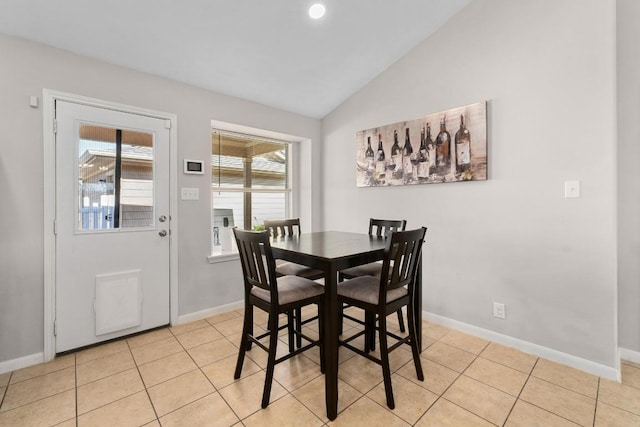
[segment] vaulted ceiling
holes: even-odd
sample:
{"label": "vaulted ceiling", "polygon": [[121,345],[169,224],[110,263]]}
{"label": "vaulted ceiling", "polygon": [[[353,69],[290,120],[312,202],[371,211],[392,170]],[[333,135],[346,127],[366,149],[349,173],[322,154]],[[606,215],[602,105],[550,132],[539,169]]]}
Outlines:
{"label": "vaulted ceiling", "polygon": [[440,27],[472,0],[318,0],[326,5],[326,16],[319,20],[311,20],[306,12],[314,0],[75,0],[1,0],[0,5],[0,33],[21,37],[115,64],[169,78],[210,90],[316,118],[322,118]]}

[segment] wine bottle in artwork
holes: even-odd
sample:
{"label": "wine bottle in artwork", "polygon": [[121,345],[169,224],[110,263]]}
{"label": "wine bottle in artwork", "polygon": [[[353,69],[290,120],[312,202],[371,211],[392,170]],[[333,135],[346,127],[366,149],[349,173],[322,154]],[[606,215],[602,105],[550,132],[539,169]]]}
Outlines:
{"label": "wine bottle in artwork", "polygon": [[378,143],[377,156],[375,168],[377,179],[381,181],[385,180],[386,168],[386,158],[383,146],[383,143],[381,134],[378,134],[378,138],[379,142]]}
{"label": "wine bottle in artwork", "polygon": [[461,174],[465,172],[469,172],[471,168],[471,154],[470,150],[471,146],[469,130],[465,127],[463,114],[460,117],[460,127],[455,136],[456,160],[456,173]]}
{"label": "wine bottle in artwork", "polygon": [[416,156],[413,151],[410,139],[409,128],[406,128],[405,133],[405,143],[402,150],[402,158],[403,172],[404,182],[407,183],[411,182],[413,179],[413,170],[414,170],[412,162],[415,160]]}
{"label": "wine bottle in artwork", "polygon": [[425,143],[427,150],[429,161],[429,167],[428,176],[436,175],[436,148],[433,140],[431,134],[431,130],[430,123],[426,123],[426,128]]}
{"label": "wine bottle in artwork", "polygon": [[451,172],[451,138],[449,133],[446,129],[446,116],[443,116],[440,122],[440,131],[436,138],[436,168],[438,175],[443,176],[449,175]]}
{"label": "wine bottle in artwork", "polygon": [[421,128],[420,146],[418,154],[417,177],[419,182],[424,182],[428,179],[430,163],[429,158],[429,153],[427,147],[425,135],[425,128]]}
{"label": "wine bottle in artwork", "polygon": [[371,146],[371,138],[369,135],[367,138],[367,148],[365,152],[366,168],[366,172],[369,176],[373,175],[375,168],[375,156]]}
{"label": "wine bottle in artwork", "polygon": [[402,173],[403,175],[402,166],[402,151],[399,145],[398,140],[398,135],[396,130],[394,130],[394,142],[391,148],[391,160],[388,166],[392,171],[392,176],[394,180],[402,179]]}

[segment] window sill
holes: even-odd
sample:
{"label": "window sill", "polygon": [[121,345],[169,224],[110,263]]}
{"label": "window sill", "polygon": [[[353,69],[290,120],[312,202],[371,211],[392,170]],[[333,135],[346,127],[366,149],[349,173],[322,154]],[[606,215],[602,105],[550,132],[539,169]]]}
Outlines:
{"label": "window sill", "polygon": [[210,255],[208,257],[208,261],[211,265],[212,264],[231,261],[239,260],[239,253],[235,252],[233,253],[222,254]]}

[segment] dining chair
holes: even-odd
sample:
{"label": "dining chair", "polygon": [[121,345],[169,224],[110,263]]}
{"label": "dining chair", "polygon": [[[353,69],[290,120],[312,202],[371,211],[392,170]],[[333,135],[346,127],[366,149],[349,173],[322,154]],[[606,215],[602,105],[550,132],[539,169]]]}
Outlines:
{"label": "dining chair", "polygon": [[[366,322],[357,321],[366,328],[338,343],[343,346],[382,366],[383,375],[387,404],[390,409],[394,409],[395,405],[392,388],[389,355],[392,351],[405,344],[410,346],[418,380],[424,381],[419,352],[415,321],[415,291],[416,279],[426,227],[414,230],[393,232],[387,238],[380,277],[360,276],[345,282],[338,283],[337,291],[338,301],[362,309],[368,314],[377,317],[380,346],[380,358],[375,357],[368,351],[366,334],[367,330]],[[408,335],[401,337],[387,330],[387,316],[405,306],[407,307]],[[364,351],[348,343],[365,333]],[[389,347],[388,337],[397,341]]]}
{"label": "dining chair", "polygon": [[[241,341],[234,375],[234,379],[240,378],[246,352],[251,350],[252,343],[268,352],[268,359],[261,408],[266,408],[269,403],[275,365],[315,346],[319,346],[321,358],[321,372],[324,373],[323,322],[319,321],[319,336],[316,341],[294,328],[293,311],[311,304],[318,305],[318,316],[322,321],[322,307],[324,295],[324,287],[316,282],[302,277],[289,275],[277,277],[268,232],[243,231],[234,228],[234,234],[239,252],[244,279],[244,317]],[[253,335],[253,310],[254,306],[270,314],[268,331],[258,336]],[[288,328],[290,346],[288,354],[276,359],[276,353],[279,331]],[[310,342],[294,351],[291,346],[293,334]],[[287,314],[287,321],[285,325],[279,326],[279,314]],[[269,342],[267,347],[260,340],[269,337]]]}
{"label": "dining chair", "polygon": [[[387,220],[370,218],[368,234],[373,237],[383,237],[392,232],[405,230],[407,221],[405,220]],[[371,263],[354,267],[339,271],[338,276],[339,282],[361,276],[372,276],[379,277],[382,269],[382,262],[373,262]],[[402,333],[406,332],[402,312],[402,310],[398,310],[397,315],[399,327]],[[344,306],[341,311],[340,320],[340,330],[342,333],[342,320],[344,316],[343,312]],[[375,349],[375,341],[374,343],[372,349]],[[346,318],[351,318],[347,314]]]}
{"label": "dining chair", "polygon": [[[273,219],[264,221],[265,229],[269,232],[271,237],[285,237],[299,235],[301,234],[300,218],[294,218],[292,219]],[[306,266],[282,260],[276,259],[276,274],[280,276],[292,275],[306,278],[312,280],[316,280],[324,277],[324,272],[318,269],[314,269]],[[315,316],[302,322],[302,317],[301,310],[297,309],[295,314],[296,324],[296,330],[300,331],[303,324],[316,320]],[[296,344],[299,348],[302,344],[300,337],[296,336]]]}

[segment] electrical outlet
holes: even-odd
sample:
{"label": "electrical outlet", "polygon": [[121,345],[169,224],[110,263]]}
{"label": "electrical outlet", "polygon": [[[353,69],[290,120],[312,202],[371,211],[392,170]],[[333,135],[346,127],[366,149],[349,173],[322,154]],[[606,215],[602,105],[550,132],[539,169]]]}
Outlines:
{"label": "electrical outlet", "polygon": [[565,181],[565,198],[580,198],[580,181],[576,180],[571,180],[573,181]]}
{"label": "electrical outlet", "polygon": [[502,303],[494,302],[493,305],[493,316],[497,318],[504,319],[505,319],[505,305]]}

